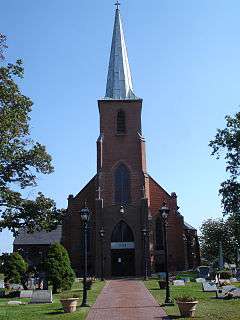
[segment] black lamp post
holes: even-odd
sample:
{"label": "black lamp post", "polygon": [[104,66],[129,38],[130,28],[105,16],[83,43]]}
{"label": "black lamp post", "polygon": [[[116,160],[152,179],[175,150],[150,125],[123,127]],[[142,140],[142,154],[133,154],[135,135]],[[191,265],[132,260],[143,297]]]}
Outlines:
{"label": "black lamp post", "polygon": [[104,228],[102,227],[99,232],[99,233],[101,240],[101,281],[104,281],[104,265],[103,250],[103,244],[105,232]]}
{"label": "black lamp post", "polygon": [[86,284],[87,272],[87,231],[89,219],[91,214],[89,209],[86,206],[80,210],[80,214],[82,222],[83,222],[84,240],[83,244],[85,245],[83,246],[84,252],[84,268],[83,285],[83,295],[81,307],[87,307],[87,288]]}
{"label": "black lamp post", "polygon": [[162,220],[163,224],[164,238],[164,245],[165,259],[165,263],[166,281],[166,292],[165,305],[173,305],[173,303],[170,297],[169,277],[168,266],[168,252],[167,239],[167,235],[166,228],[167,220],[169,212],[170,211],[165,202],[164,202],[162,207],[159,210]]}
{"label": "black lamp post", "polygon": [[144,245],[144,280],[147,280],[148,278],[148,270],[147,255],[147,229],[144,227],[142,230]]}

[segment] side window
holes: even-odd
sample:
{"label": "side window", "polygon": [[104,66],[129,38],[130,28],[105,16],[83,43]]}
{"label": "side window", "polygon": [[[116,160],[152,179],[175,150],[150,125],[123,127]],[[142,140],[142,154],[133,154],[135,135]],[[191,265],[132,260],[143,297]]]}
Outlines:
{"label": "side window", "polygon": [[117,168],[115,172],[115,178],[114,176],[115,182],[115,203],[120,204],[125,204],[130,203],[131,199],[130,194],[130,176],[129,172],[127,168],[124,164],[120,164]]}
{"label": "side window", "polygon": [[118,111],[117,116],[117,134],[125,134],[126,132],[126,121],[125,112],[123,110],[119,110],[121,111]]}

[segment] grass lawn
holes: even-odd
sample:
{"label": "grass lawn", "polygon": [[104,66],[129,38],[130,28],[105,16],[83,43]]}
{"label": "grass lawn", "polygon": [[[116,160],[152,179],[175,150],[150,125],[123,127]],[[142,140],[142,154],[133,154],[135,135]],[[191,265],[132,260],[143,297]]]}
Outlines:
{"label": "grass lawn", "polygon": [[[240,320],[240,299],[228,300],[221,300],[215,298],[215,293],[202,292],[201,284],[193,282],[190,283],[187,283],[185,287],[170,286],[171,293],[171,297],[173,298],[184,294],[196,297],[199,302],[197,306],[195,319],[218,320]],[[146,286],[159,303],[163,305],[165,298],[165,290],[160,290],[156,279],[152,279],[144,282]],[[188,318],[181,318],[179,312],[178,307],[175,302],[175,306],[164,307],[164,309],[171,319],[190,319]]]}
{"label": "grass lawn", "polygon": [[[8,320],[12,319],[21,320],[49,319],[56,320],[67,319],[72,320],[76,319],[81,320],[85,318],[90,308],[82,308],[78,307],[76,312],[71,314],[67,314],[63,312],[61,304],[59,300],[60,296],[61,295],[57,294],[53,296],[53,304],[29,304],[17,306],[10,306],[6,303],[11,300],[14,301],[21,300],[17,298],[8,299],[4,298],[0,298],[0,320]],[[100,281],[95,281],[92,286],[92,289],[88,291],[88,304],[92,306],[103,287],[105,283]],[[79,294],[79,304],[81,303],[82,295],[82,283],[75,283],[71,291],[75,294]],[[26,302],[30,301],[30,299],[20,299]]]}

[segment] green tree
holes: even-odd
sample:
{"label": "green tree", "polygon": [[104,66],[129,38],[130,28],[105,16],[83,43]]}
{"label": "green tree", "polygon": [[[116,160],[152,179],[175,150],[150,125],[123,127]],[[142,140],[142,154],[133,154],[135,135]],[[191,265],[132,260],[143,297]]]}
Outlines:
{"label": "green tree", "polygon": [[3,53],[6,46],[6,38],[0,33],[0,134],[0,231],[4,228],[9,228],[13,233],[17,233],[19,228],[24,227],[31,231],[44,229],[49,230],[54,229],[61,219],[63,211],[57,210],[55,203],[52,199],[45,197],[42,193],[38,193],[36,199],[28,199],[23,196],[23,190],[37,185],[37,180],[38,174],[49,174],[54,171],[51,161],[51,157],[47,152],[45,146],[33,141],[30,137],[30,127],[29,129],[30,114],[33,103],[31,99],[22,94],[17,82],[23,78],[24,72],[23,66],[21,60],[17,60],[15,64],[10,64],[4,65],[4,60]]}
{"label": "green tree", "polygon": [[218,262],[219,256],[219,248],[220,242],[222,243],[223,253],[225,262],[230,263],[236,262],[237,256],[237,247],[236,240],[234,236],[234,231],[233,226],[235,226],[235,222],[230,218],[226,220],[220,219],[209,219],[203,222],[201,228],[200,227],[201,234],[199,238],[200,242],[201,253],[202,257],[210,263]]}
{"label": "green tree", "polygon": [[239,179],[240,171],[240,111],[233,116],[225,116],[226,122],[226,128],[222,129],[218,129],[215,138],[209,144],[212,149],[212,154],[218,158],[220,158],[220,156],[224,156],[226,163],[226,170],[229,174],[229,178],[221,184],[219,192],[221,196],[224,214],[236,215],[240,220],[240,183]]}
{"label": "green tree", "polygon": [[52,245],[49,249],[47,257],[45,263],[45,270],[47,273],[48,279],[50,283],[53,287],[54,294],[60,290],[67,290],[71,289],[75,276],[73,269],[72,270],[70,260],[66,249],[60,244],[57,243]]}
{"label": "green tree", "polygon": [[3,254],[0,259],[1,263],[1,271],[4,275],[4,281],[7,283],[15,283],[19,284],[25,282],[25,275],[27,271],[28,267],[27,263],[22,257],[19,253],[15,252],[14,253],[8,254]]}

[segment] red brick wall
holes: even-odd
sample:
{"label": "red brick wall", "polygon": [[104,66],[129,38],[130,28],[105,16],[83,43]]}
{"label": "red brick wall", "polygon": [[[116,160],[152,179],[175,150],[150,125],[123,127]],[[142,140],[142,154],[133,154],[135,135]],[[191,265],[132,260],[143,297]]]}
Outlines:
{"label": "red brick wall", "polygon": [[83,253],[81,249],[81,237],[83,233],[81,221],[79,211],[80,213],[80,209],[84,207],[86,201],[87,201],[87,205],[91,212],[91,218],[90,222],[91,232],[91,246],[89,254],[89,264],[91,264],[91,269],[94,264],[95,240],[95,209],[95,200],[96,188],[95,181],[96,177],[93,177],[87,185],[74,197],[70,195],[68,199],[68,213],[65,219],[63,224],[62,239],[62,243],[68,251],[72,264],[75,270],[80,270],[83,260]]}
{"label": "red brick wall", "polygon": [[[155,240],[154,236],[155,230],[154,231],[155,226],[154,222],[155,218],[159,215],[159,209],[162,205],[164,201],[170,209],[168,220],[167,233],[168,241],[169,263],[169,267],[171,271],[180,270],[184,270],[185,266],[184,244],[183,237],[184,230],[183,217],[177,213],[177,201],[175,193],[172,193],[172,195],[169,195],[151,176],[149,180],[150,194],[150,210],[153,217],[153,241]],[[152,254],[160,254],[163,261],[163,252],[159,253],[154,253],[154,242],[152,245]]]}
{"label": "red brick wall", "polygon": [[[118,164],[122,162],[127,166],[130,172],[131,180],[131,198],[133,204],[138,204],[142,196],[142,188],[145,183],[143,173],[146,173],[146,162],[145,157],[144,142],[141,138],[141,116],[142,100],[116,101],[108,101],[102,100],[98,102],[100,115],[100,131],[102,139],[102,142],[98,141],[98,160],[99,182],[102,192],[101,196],[104,200],[104,206],[114,205],[114,173]],[[117,134],[116,129],[117,112],[122,109],[125,113],[126,121],[126,134]]]}

